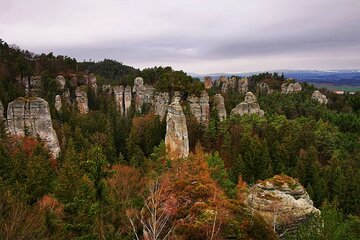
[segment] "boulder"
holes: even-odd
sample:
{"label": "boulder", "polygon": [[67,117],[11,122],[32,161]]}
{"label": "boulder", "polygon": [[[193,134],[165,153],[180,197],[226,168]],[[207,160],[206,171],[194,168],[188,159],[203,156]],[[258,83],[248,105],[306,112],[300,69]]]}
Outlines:
{"label": "boulder", "polygon": [[155,110],[154,108],[155,114],[159,115],[161,121],[163,120],[166,114],[167,110],[170,100],[169,94],[166,92],[162,92],[155,96]]}
{"label": "boulder", "polygon": [[189,144],[187,127],[186,123],[186,119],[180,104],[180,97],[176,94],[173,101],[169,106],[166,121],[167,124],[166,129],[165,143],[167,151],[169,158],[173,160],[175,159],[184,158],[188,157],[189,153]]}
{"label": "boulder", "polygon": [[53,129],[51,117],[48,104],[44,99],[37,97],[32,97],[30,98],[18,98],[12,102],[8,104],[7,117],[7,128],[10,134],[21,136],[29,135],[35,138],[39,138],[42,142],[43,141],[50,151],[54,157],[57,157],[61,150],[59,144],[57,136],[55,130]]}
{"label": "boulder", "polygon": [[124,95],[124,99],[125,115],[128,113],[131,107],[132,97],[132,90],[130,86],[126,86],[125,89]]}
{"label": "boulder", "polygon": [[55,109],[59,112],[61,112],[62,105],[62,101],[60,95],[56,95],[55,98]]}
{"label": "boulder", "polygon": [[66,83],[66,79],[63,77],[65,76],[59,75],[56,77],[56,80],[60,88],[60,90],[63,90],[65,87]]}
{"label": "boulder", "polygon": [[242,94],[246,94],[248,91],[248,84],[249,86],[248,79],[246,78],[242,78],[238,80],[238,92]]}
{"label": "boulder", "polygon": [[259,182],[249,189],[245,202],[246,205],[250,208],[251,212],[258,214],[263,217],[263,219],[279,233],[286,231],[286,229],[292,229],[305,220],[310,216],[314,214],[320,214],[319,210],[313,206],[313,203],[305,189],[297,180],[285,175],[277,175],[272,178]]}
{"label": "boulder", "polygon": [[224,102],[224,99],[221,94],[216,94],[214,97],[214,106],[218,113],[219,120],[222,121],[226,119],[227,118],[227,114]]}
{"label": "boulder", "polygon": [[231,116],[238,115],[243,116],[241,115],[248,114],[256,114],[260,116],[262,116],[264,115],[264,111],[260,109],[260,107],[257,101],[256,97],[253,93],[249,92],[247,92],[245,96],[245,100],[236,106],[231,112]]}
{"label": "boulder", "polygon": [[114,86],[113,89],[114,98],[116,106],[117,111],[121,113],[122,114],[124,114],[124,87],[122,86]]}
{"label": "boulder", "polygon": [[297,83],[283,83],[281,87],[281,89],[282,93],[287,94],[289,94],[299,92],[303,89],[302,88],[300,84],[296,82]]}
{"label": "boulder", "polygon": [[319,91],[317,90],[315,91],[314,91],[312,95],[312,99],[320,103],[321,104],[327,104],[328,102],[328,100],[326,96]]}
{"label": "boulder", "polygon": [[212,88],[213,84],[213,81],[211,77],[210,76],[206,76],[205,78],[204,76],[204,85],[205,89],[209,89]]}
{"label": "boulder", "polygon": [[79,109],[80,114],[87,114],[89,110],[88,105],[88,100],[87,93],[80,88],[76,88],[76,104],[78,111]]}

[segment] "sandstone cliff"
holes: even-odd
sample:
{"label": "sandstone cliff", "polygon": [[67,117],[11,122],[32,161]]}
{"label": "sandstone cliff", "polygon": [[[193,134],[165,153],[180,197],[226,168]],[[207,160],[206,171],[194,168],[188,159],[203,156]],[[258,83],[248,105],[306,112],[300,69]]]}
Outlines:
{"label": "sandstone cliff", "polygon": [[289,94],[299,92],[303,89],[302,88],[300,84],[296,82],[297,83],[283,83],[281,87],[281,92],[285,94]]}
{"label": "sandstone cliff", "polygon": [[241,78],[240,80],[239,78],[238,85],[238,89],[239,93],[244,94],[246,94],[248,91],[248,87],[249,83],[247,78]]}
{"label": "sandstone cliff", "polygon": [[59,86],[60,86],[60,90],[63,90],[65,87],[66,83],[66,79],[63,77],[65,76],[59,75],[56,77],[56,80]]}
{"label": "sandstone cliff", "polygon": [[50,151],[54,157],[57,157],[60,151],[60,148],[57,136],[55,131],[53,128],[48,103],[44,100],[35,96],[34,98],[18,98],[12,102],[8,104],[7,117],[7,128],[10,134],[22,136],[29,135],[35,138],[39,138],[42,142],[43,141]]}
{"label": "sandstone cliff", "polygon": [[214,106],[218,113],[219,120],[222,121],[226,119],[227,118],[227,114],[224,102],[224,99],[222,95],[220,94],[216,94],[214,97]]}
{"label": "sandstone cliff", "polygon": [[155,110],[154,108],[155,114],[159,115],[161,121],[163,120],[166,114],[170,100],[169,95],[167,92],[162,92],[155,96]]}
{"label": "sandstone cliff", "polygon": [[166,120],[167,124],[166,128],[165,145],[166,143],[167,152],[170,158],[171,159],[186,158],[189,154],[189,144],[187,127],[186,123],[186,119],[182,109],[180,105],[180,97],[175,95],[173,102],[169,105],[168,110],[167,118]]}
{"label": "sandstone cliff", "polygon": [[313,206],[313,203],[305,189],[297,180],[285,175],[277,175],[272,178],[258,183],[251,187],[245,202],[252,212],[261,215],[265,221],[279,232],[296,227],[297,224],[305,220],[311,215],[321,213],[318,209]]}
{"label": "sandstone cliff", "polygon": [[231,115],[239,115],[241,116],[245,114],[259,114],[257,115],[262,116],[264,115],[264,111],[260,109],[260,107],[257,101],[257,100],[256,96],[252,93],[251,92],[247,92],[245,96],[245,100],[239,104],[231,111]]}
{"label": "sandstone cliff", "polygon": [[126,86],[125,88],[124,97],[124,101],[125,113],[126,115],[129,111],[131,107],[132,97],[132,90],[130,86]]}
{"label": "sandstone cliff", "polygon": [[87,114],[89,110],[88,105],[88,100],[87,93],[81,89],[79,88],[77,88],[76,91],[76,104],[78,111],[79,109],[80,114]]}
{"label": "sandstone cliff", "polygon": [[124,114],[124,87],[122,86],[114,86],[113,89],[114,99],[117,111],[121,113],[122,114]]}
{"label": "sandstone cliff", "polygon": [[319,91],[317,90],[315,91],[314,91],[312,95],[312,99],[320,103],[321,104],[327,104],[328,102],[328,100],[326,96]]}
{"label": "sandstone cliff", "polygon": [[141,77],[137,77],[136,79],[135,77],[133,91],[135,94],[135,110],[141,113],[142,107],[144,104],[148,104],[151,106],[153,106],[154,102],[154,94],[155,90],[153,86],[143,84],[143,80]]}
{"label": "sandstone cliff", "polygon": [[207,92],[203,91],[200,98],[194,95],[189,96],[187,100],[189,103],[190,111],[195,118],[196,118],[197,122],[207,127],[209,122],[210,112],[209,97]]}

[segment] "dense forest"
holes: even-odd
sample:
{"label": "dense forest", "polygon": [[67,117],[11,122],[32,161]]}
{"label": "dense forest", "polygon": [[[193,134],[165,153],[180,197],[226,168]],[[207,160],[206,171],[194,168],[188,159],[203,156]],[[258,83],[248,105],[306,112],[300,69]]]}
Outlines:
{"label": "dense forest", "polygon": [[[37,55],[0,41],[0,99],[5,109],[8,104],[18,97],[25,97],[26,93],[18,79],[39,75],[43,78],[38,95],[49,103],[53,126],[59,139],[61,150],[60,157],[54,158],[39,139],[23,136],[12,136],[5,131],[6,123],[0,122],[0,239],[278,239],[279,235],[258,216],[251,214],[244,204],[240,194],[243,189],[275,175],[285,175],[298,179],[322,214],[311,218],[295,231],[282,235],[281,239],[360,239],[360,93],[339,95],[325,89],[321,89],[328,99],[328,104],[320,104],[312,99],[311,95],[317,88],[302,82],[302,91],[294,94],[281,94],[281,83],[294,81],[276,73],[264,73],[249,77],[249,90],[256,95],[264,116],[253,115],[231,116],[221,122],[216,109],[211,109],[208,127],[198,123],[185,100],[181,103],[185,113],[189,140],[190,155],[187,159],[172,160],[168,158],[164,141],[166,132],[166,118],[162,119],[145,106],[140,113],[133,105],[126,116],[117,111],[113,98],[100,87],[96,93],[90,88],[86,89],[89,100],[89,114],[80,114],[74,106],[65,107],[61,112],[55,110],[54,103],[55,96],[63,92],[55,80],[56,76],[62,75],[68,80],[71,75],[95,74],[98,85],[116,85],[133,86],[135,77],[143,77],[145,84],[153,85],[156,91],[168,92],[172,97],[175,91],[180,91],[182,101],[191,95],[199,96],[205,88],[204,82],[168,67],[156,67],[140,70],[109,59],[98,62],[78,62],[71,57],[46,54]],[[231,88],[225,92],[215,85],[208,90],[211,106],[216,93],[222,93],[228,115],[244,98],[244,94]],[[264,93],[258,86],[264,82],[274,91],[270,94]]]}

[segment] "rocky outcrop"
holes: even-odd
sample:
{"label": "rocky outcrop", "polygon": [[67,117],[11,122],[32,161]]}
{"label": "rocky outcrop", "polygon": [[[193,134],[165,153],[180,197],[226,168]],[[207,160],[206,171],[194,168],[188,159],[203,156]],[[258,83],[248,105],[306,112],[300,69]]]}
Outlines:
{"label": "rocky outcrop", "polygon": [[213,81],[211,77],[210,76],[206,76],[205,78],[204,76],[204,85],[205,89],[209,89],[212,88],[213,84]]}
{"label": "rocky outcrop", "polygon": [[275,228],[278,232],[283,231],[287,228],[291,229],[299,223],[307,219],[311,215],[321,213],[318,209],[313,206],[313,203],[305,189],[297,180],[285,175],[277,175],[272,178],[258,183],[251,187],[248,195],[245,201],[245,203],[253,213],[261,215],[268,224]]}
{"label": "rocky outcrop", "polygon": [[56,80],[60,88],[60,90],[63,90],[65,87],[66,83],[66,79],[63,77],[65,76],[59,75],[56,77]]}
{"label": "rocky outcrop", "polygon": [[129,111],[131,107],[132,97],[132,90],[130,86],[126,86],[125,88],[124,97],[124,101],[125,113],[126,115]]}
{"label": "rocky outcrop", "polygon": [[135,77],[133,91],[135,94],[135,110],[141,113],[143,105],[146,104],[148,104],[152,106],[154,103],[154,92],[155,90],[153,86],[143,84],[143,80],[141,77],[137,77],[136,79]]}
{"label": "rocky outcrop", "polygon": [[80,89],[82,88],[77,88],[75,93],[76,95],[76,104],[78,111],[79,109],[80,114],[87,114],[89,110],[88,105],[88,100],[87,93],[84,91]]}
{"label": "rocky outcrop", "polygon": [[317,90],[315,91],[314,91],[312,95],[312,99],[320,103],[321,104],[327,104],[328,102],[328,100],[326,96],[319,91]]}
{"label": "rocky outcrop", "polygon": [[157,114],[160,118],[160,120],[161,122],[164,118],[166,114],[168,106],[170,101],[169,94],[166,92],[162,92],[155,96],[155,109],[154,107],[155,114]]}
{"label": "rocky outcrop", "polygon": [[221,121],[225,120],[227,118],[227,114],[226,110],[223,96],[220,94],[216,94],[214,97],[214,106],[217,111],[220,122]]}
{"label": "rocky outcrop", "polygon": [[273,89],[271,89],[269,85],[267,84],[269,83],[263,82],[259,84],[258,85],[259,93],[263,95],[267,95],[273,93]]}
{"label": "rocky outcrop", "polygon": [[63,96],[65,104],[65,105],[70,106],[71,106],[71,95],[69,90],[68,88],[65,92],[64,90]]}
{"label": "rocky outcrop", "polygon": [[56,95],[55,98],[55,109],[59,112],[61,112],[62,105],[62,101],[60,95]]}
{"label": "rocky outcrop", "polygon": [[248,87],[249,83],[247,78],[242,78],[238,80],[238,92],[242,94],[246,94],[248,91]]}
{"label": "rocky outcrop", "polygon": [[200,123],[205,126],[207,127],[209,123],[210,114],[210,110],[209,97],[207,92],[205,91],[204,90],[201,94],[199,101],[200,106],[201,110]]}
{"label": "rocky outcrop", "polygon": [[55,130],[53,129],[49,107],[47,102],[41,98],[35,97],[25,99],[27,98],[18,98],[12,102],[8,104],[7,117],[7,128],[10,134],[21,136],[29,135],[35,138],[39,138],[42,142],[43,141],[50,151],[54,157],[57,157],[60,151],[60,148],[57,136]]}
{"label": "rocky outcrop", "polygon": [[210,109],[209,101],[209,97],[206,91],[203,91],[200,98],[194,95],[189,96],[187,100],[188,100],[190,109],[190,111],[195,118],[196,118],[197,122],[203,125],[204,126],[208,126],[209,121]]}
{"label": "rocky outcrop", "polygon": [[296,82],[297,83],[283,83],[281,87],[281,92],[285,94],[289,94],[299,92],[303,89],[302,88],[300,84]]}
{"label": "rocky outcrop", "polygon": [[88,85],[96,91],[97,87],[97,81],[96,77],[92,74],[91,73],[88,77]]}
{"label": "rocky outcrop", "polygon": [[167,117],[166,121],[167,123],[166,130],[165,143],[168,155],[171,160],[175,159],[184,158],[188,157],[189,153],[189,144],[187,127],[186,123],[186,119],[182,109],[180,105],[180,97],[176,94],[173,101],[170,105],[169,104]]}
{"label": "rocky outcrop", "polygon": [[231,115],[239,115],[241,116],[247,114],[259,114],[257,115],[262,116],[264,115],[264,111],[260,109],[260,107],[257,101],[257,100],[256,96],[252,93],[251,92],[247,92],[245,96],[245,100],[239,104],[231,111]]}
{"label": "rocky outcrop", "polygon": [[114,86],[113,89],[114,99],[117,111],[121,113],[122,114],[124,114],[124,87],[122,86]]}

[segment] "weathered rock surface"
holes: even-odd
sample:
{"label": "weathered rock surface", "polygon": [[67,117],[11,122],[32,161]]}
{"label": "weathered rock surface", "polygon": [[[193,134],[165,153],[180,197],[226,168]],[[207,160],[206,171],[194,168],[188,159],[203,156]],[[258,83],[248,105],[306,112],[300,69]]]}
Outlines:
{"label": "weathered rock surface", "polygon": [[64,91],[63,95],[65,104],[68,106],[71,106],[71,95],[69,90],[68,89]]}
{"label": "weathered rock surface", "polygon": [[12,102],[8,104],[7,117],[7,126],[9,133],[15,135],[24,136],[27,134],[35,138],[38,138],[45,143],[48,148],[54,157],[57,157],[60,151],[61,151],[56,133],[52,125],[51,117],[48,104],[44,99],[37,97],[33,97],[28,99],[22,98],[18,98]]}
{"label": "weathered rock surface", "polygon": [[260,109],[260,107],[257,101],[257,100],[256,96],[252,93],[251,92],[247,92],[245,96],[245,100],[239,104],[231,111],[231,115],[239,115],[241,116],[245,114],[259,114],[257,115],[262,116],[264,115],[264,111]]}
{"label": "weathered rock surface", "polygon": [[144,104],[148,104],[152,106],[154,105],[154,92],[155,90],[153,86],[149,85],[143,85],[143,80],[141,77],[137,77],[134,81],[134,86],[133,91],[135,94],[135,110],[141,113],[142,107]]}
{"label": "weathered rock surface", "polygon": [[198,123],[200,123],[201,113],[201,109],[198,97],[194,95],[190,95],[187,99],[187,101],[188,101],[191,114],[195,117]]}
{"label": "weathered rock surface", "polygon": [[168,110],[167,118],[166,120],[167,124],[166,129],[165,143],[167,150],[168,156],[169,154],[170,159],[175,159],[184,158],[188,157],[189,153],[189,144],[187,127],[186,123],[186,119],[182,109],[180,105],[180,97],[175,95],[173,102],[169,105]]}
{"label": "weathered rock surface", "polygon": [[166,114],[170,100],[169,94],[166,92],[162,92],[155,96],[155,114],[159,115],[161,121],[163,120]]}
{"label": "weathered rock surface", "polygon": [[212,88],[213,84],[213,81],[211,77],[210,76],[206,76],[205,78],[204,76],[204,85],[205,89],[209,89]]}
{"label": "weathered rock surface", "polygon": [[328,100],[326,96],[319,91],[317,90],[315,91],[314,91],[312,95],[312,99],[320,103],[321,104],[327,104],[328,102]]}
{"label": "weathered rock surface", "polygon": [[239,93],[244,94],[246,94],[248,91],[248,87],[249,83],[247,78],[242,78],[238,80],[238,89]]}
{"label": "weathered rock surface", "polygon": [[244,203],[249,207],[251,211],[262,216],[267,223],[272,226],[274,225],[274,219],[277,229],[281,229],[284,231],[283,227],[287,227],[290,228],[303,221],[311,215],[321,213],[318,209],[313,206],[313,203],[305,189],[297,180],[285,175],[277,175],[272,178],[258,183],[251,187],[248,195]]}
{"label": "weathered rock surface", "polygon": [[97,87],[97,81],[96,77],[92,74],[91,73],[88,77],[88,85],[95,90],[96,93]]}
{"label": "weathered rock surface", "polygon": [[124,97],[125,105],[124,103],[125,109],[125,113],[126,115],[129,111],[131,107],[132,97],[132,90],[130,86],[126,86],[125,88]]}
{"label": "weathered rock surface", "polygon": [[300,84],[296,82],[297,83],[283,83],[281,87],[281,92],[285,94],[289,94],[299,92],[303,89],[302,88]]}
{"label": "weathered rock surface", "polygon": [[218,113],[219,120],[222,121],[226,119],[227,118],[227,114],[226,110],[223,96],[220,94],[216,94],[214,97],[214,106]]}
{"label": "weathered rock surface", "polygon": [[267,84],[269,83],[263,82],[259,84],[258,87],[260,94],[264,94],[267,95],[273,93],[273,89],[271,89],[269,85]]}
{"label": "weathered rock surface", "polygon": [[60,90],[63,90],[65,87],[66,83],[66,79],[63,77],[65,76],[59,75],[56,77],[56,80],[60,87]]}
{"label": "weathered rock surface", "polygon": [[124,106],[124,87],[122,86],[114,86],[113,89],[114,98],[116,106],[117,111],[121,113],[122,114],[124,114],[125,111]]}
{"label": "weathered rock surface", "polygon": [[62,105],[62,101],[60,95],[56,95],[55,98],[55,109],[59,112],[61,112]]}
{"label": "weathered rock surface", "polygon": [[209,122],[210,114],[210,110],[209,97],[207,92],[205,91],[204,90],[201,94],[199,101],[200,106],[201,110],[200,123],[205,126],[208,126]]}
{"label": "weathered rock surface", "polygon": [[77,88],[76,91],[76,105],[81,115],[82,114],[87,114],[89,110],[88,105],[88,100],[87,93],[79,88]]}

